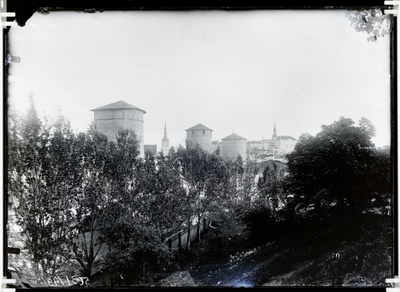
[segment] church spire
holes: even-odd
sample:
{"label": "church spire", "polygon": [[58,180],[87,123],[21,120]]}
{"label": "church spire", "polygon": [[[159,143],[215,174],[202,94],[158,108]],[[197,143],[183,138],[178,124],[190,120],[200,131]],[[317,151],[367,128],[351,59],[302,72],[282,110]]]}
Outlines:
{"label": "church spire", "polygon": [[274,121],[274,125],[272,139],[276,139],[277,138],[277,134],[276,125]]}
{"label": "church spire", "polygon": [[167,136],[167,132],[166,123],[165,121],[164,130],[164,136],[162,140],[162,148],[161,152],[162,151],[164,155],[168,155],[169,151],[169,140]]}
{"label": "church spire", "polygon": [[167,136],[167,132],[166,123],[165,121],[164,130],[164,139],[168,139]]}

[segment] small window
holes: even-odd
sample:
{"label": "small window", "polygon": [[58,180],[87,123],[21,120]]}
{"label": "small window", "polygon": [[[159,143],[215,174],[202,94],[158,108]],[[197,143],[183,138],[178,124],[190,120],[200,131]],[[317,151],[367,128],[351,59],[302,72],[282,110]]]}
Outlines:
{"label": "small window", "polygon": [[205,130],[203,130],[203,136],[205,134]]}
{"label": "small window", "polygon": [[192,131],[192,135],[194,135],[194,131]]}

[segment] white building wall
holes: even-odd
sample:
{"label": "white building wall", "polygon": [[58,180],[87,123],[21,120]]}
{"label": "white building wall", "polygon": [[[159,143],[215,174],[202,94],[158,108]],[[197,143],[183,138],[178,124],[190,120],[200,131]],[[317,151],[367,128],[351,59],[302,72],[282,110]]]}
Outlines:
{"label": "white building wall", "polygon": [[186,136],[186,141],[187,147],[193,146],[197,144],[205,151],[209,153],[213,152],[212,151],[212,131],[206,130],[188,130]]}
{"label": "white building wall", "polygon": [[236,160],[239,154],[242,158],[245,162],[247,157],[246,152],[247,145],[246,144],[246,140],[242,139],[238,140],[222,140],[221,145],[221,153],[222,157],[233,160]]}
{"label": "white building wall", "polygon": [[144,157],[144,115],[142,111],[133,109],[110,109],[104,110],[94,111],[94,123],[97,130],[107,136],[110,141],[115,141],[119,129],[129,129],[134,131],[139,142],[139,148],[141,156]]}

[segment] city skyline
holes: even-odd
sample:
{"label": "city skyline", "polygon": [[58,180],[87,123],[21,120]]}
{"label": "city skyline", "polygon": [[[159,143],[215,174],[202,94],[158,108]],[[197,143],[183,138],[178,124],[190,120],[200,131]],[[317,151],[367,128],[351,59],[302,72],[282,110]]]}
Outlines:
{"label": "city skyline", "polygon": [[69,120],[74,131],[86,131],[93,119],[92,109],[121,100],[146,111],[144,118],[144,144],[155,144],[160,151],[166,123],[170,146],[185,145],[185,129],[200,123],[213,130],[213,140],[220,140],[233,132],[249,140],[270,139],[275,123],[279,135],[287,135],[298,139],[303,132],[314,135],[321,131],[321,125],[333,123],[342,116],[350,118],[356,123],[364,116],[376,126],[377,134],[373,141],[378,147],[390,145],[390,37],[386,36],[368,43],[366,34],[354,31],[343,10],[258,10],[252,11],[108,11],[91,14],[79,12],[51,12],[47,15],[35,13],[24,27],[12,26],[9,32],[10,54],[21,58],[21,63],[11,63],[9,70],[9,104],[22,112],[26,110],[28,97],[32,95],[39,114],[52,116],[63,115]]}

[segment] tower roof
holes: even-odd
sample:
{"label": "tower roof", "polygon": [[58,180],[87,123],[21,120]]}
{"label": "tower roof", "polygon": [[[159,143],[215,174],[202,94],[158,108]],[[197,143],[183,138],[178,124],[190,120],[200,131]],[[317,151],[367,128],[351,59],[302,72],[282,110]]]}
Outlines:
{"label": "tower roof", "polygon": [[221,139],[222,140],[247,140],[247,139],[238,135],[234,133],[226,137]]}
{"label": "tower roof", "polygon": [[132,109],[142,111],[145,115],[146,111],[143,110],[128,103],[121,100],[107,105],[106,105],[90,110],[93,111],[112,110],[119,110]]}
{"label": "tower roof", "polygon": [[276,125],[274,121],[274,125],[272,139],[274,139],[278,136],[277,135]]}
{"label": "tower roof", "polygon": [[164,131],[164,135],[162,141],[162,143],[167,142],[169,142],[169,140],[167,136],[167,133],[166,124],[165,122]]}
{"label": "tower roof", "polygon": [[166,123],[165,121],[164,130],[164,139],[167,139],[167,134]]}
{"label": "tower roof", "polygon": [[201,124],[198,124],[184,131],[199,130],[203,130],[214,131],[205,126]]}

